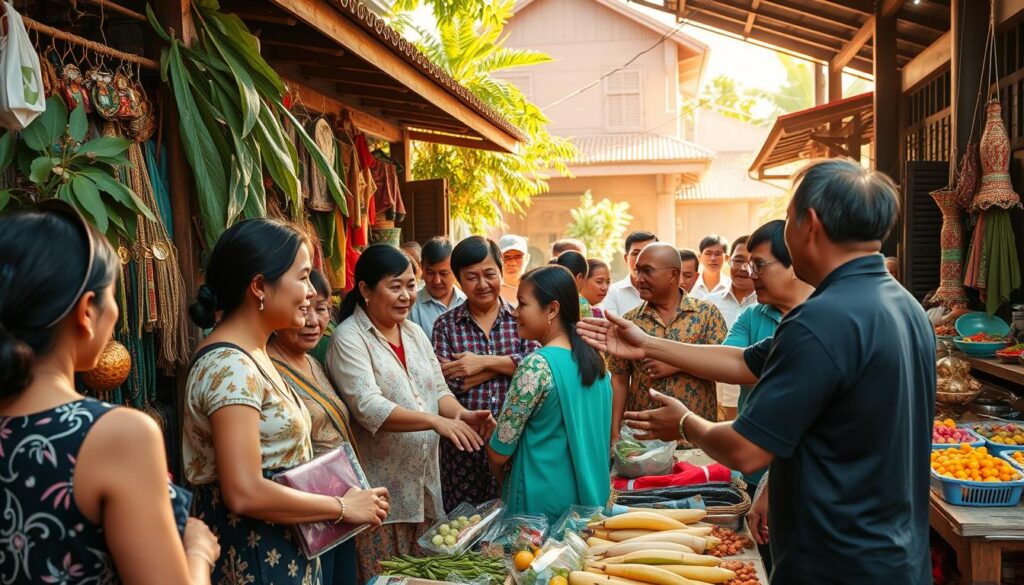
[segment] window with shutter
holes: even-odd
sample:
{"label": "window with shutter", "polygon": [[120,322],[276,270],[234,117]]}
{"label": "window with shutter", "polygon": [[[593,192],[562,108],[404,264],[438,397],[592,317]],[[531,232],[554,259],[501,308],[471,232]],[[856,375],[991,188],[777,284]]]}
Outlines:
{"label": "window with shutter", "polygon": [[616,72],[604,78],[603,82],[604,96],[604,126],[607,131],[641,131],[643,123],[642,108],[642,88],[643,84],[642,71],[638,69],[628,69]]}
{"label": "window with shutter", "polygon": [[449,206],[447,194],[447,183],[445,179],[431,179],[405,182],[402,186],[402,192],[407,214],[401,225],[403,241],[414,240],[422,244],[434,236],[448,235],[449,227]]}
{"label": "window with shutter", "polygon": [[948,184],[948,163],[935,161],[912,161],[906,163],[903,200],[902,243],[900,247],[900,271],[904,286],[918,299],[939,286],[941,253],[940,234],[942,223],[942,214],[929,192],[944,187]]}

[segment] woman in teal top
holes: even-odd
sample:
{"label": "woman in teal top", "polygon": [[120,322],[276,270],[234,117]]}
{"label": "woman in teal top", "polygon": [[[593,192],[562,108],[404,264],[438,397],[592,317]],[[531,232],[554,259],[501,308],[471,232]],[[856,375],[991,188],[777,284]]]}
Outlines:
{"label": "woman in teal top", "polygon": [[502,485],[502,495],[510,514],[545,514],[553,524],[570,505],[605,506],[610,494],[610,470],[607,446],[610,442],[611,406],[612,394],[609,376],[601,356],[577,335],[576,326],[581,314],[577,290],[572,274],[561,266],[547,266],[530,271],[520,282],[516,315],[521,339],[538,340],[544,347],[523,360],[516,371],[488,449],[492,470]]}

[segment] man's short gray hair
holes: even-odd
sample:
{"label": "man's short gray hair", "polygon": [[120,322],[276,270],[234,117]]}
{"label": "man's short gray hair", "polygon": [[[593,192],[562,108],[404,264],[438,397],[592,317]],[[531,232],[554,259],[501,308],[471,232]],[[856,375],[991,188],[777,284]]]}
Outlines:
{"label": "man's short gray hair", "polygon": [[884,240],[892,229],[899,211],[899,202],[896,185],[888,176],[880,172],[867,169],[851,159],[836,158],[812,163],[801,170],[794,177],[795,190],[792,199],[796,219],[802,222],[810,208],[815,211],[829,239],[836,243],[857,242]]}

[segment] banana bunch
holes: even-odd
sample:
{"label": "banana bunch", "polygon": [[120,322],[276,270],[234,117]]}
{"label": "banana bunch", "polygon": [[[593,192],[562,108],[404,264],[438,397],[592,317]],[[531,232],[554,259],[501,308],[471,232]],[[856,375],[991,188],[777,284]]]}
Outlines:
{"label": "banana bunch", "polygon": [[699,585],[724,583],[737,577],[734,572],[720,567],[721,559],[703,553],[716,547],[721,541],[711,535],[711,526],[692,526],[703,519],[706,513],[702,510],[631,509],[625,513],[588,525],[591,535],[587,542],[593,559],[585,570],[571,572],[568,585]]}

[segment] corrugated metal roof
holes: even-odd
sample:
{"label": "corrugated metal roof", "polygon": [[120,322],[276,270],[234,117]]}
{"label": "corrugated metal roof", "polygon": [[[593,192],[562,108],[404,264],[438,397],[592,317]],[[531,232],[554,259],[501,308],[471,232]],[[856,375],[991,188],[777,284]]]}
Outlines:
{"label": "corrugated metal roof", "polygon": [[694,143],[671,136],[637,133],[613,133],[576,136],[571,138],[572,143],[578,148],[579,155],[573,165],[594,165],[616,163],[637,163],[691,161],[708,161],[714,157],[714,153]]}
{"label": "corrugated metal roof", "polygon": [[785,188],[750,178],[748,169],[755,156],[754,152],[727,152],[718,154],[711,163],[699,182],[686,185],[676,194],[676,201],[703,201],[749,199],[758,200],[767,199],[785,193]]}

